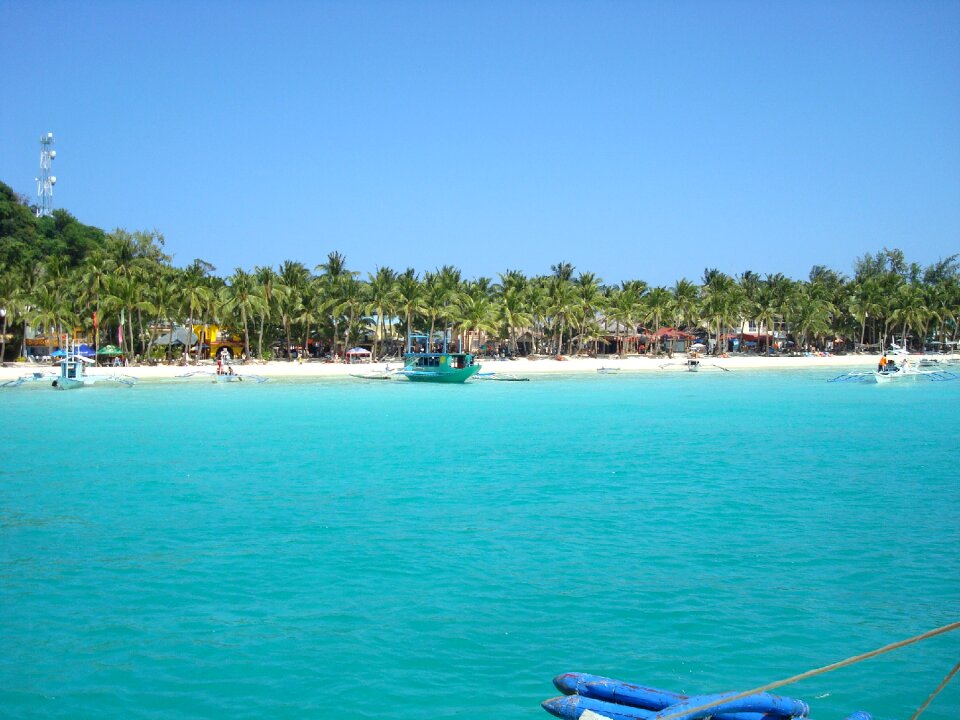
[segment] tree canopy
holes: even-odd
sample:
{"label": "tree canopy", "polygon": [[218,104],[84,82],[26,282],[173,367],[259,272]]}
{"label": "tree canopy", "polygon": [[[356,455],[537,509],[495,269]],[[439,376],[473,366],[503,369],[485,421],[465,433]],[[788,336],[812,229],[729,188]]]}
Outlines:
{"label": "tree canopy", "polygon": [[152,343],[164,329],[176,325],[217,325],[242,335],[246,354],[265,357],[276,347],[282,355],[294,347],[341,354],[352,344],[365,343],[377,354],[395,352],[410,335],[443,331],[502,352],[560,354],[606,350],[658,352],[673,349],[664,328],[683,329],[687,337],[714,338],[716,352],[735,346],[743,352],[747,333],[756,349],[765,351],[775,338],[780,347],[852,349],[887,344],[894,336],[921,349],[929,343],[955,344],[960,310],[960,261],[955,254],[924,267],[908,261],[901,249],[886,249],[854,260],[852,278],[823,265],[813,265],[806,281],[748,270],[735,276],[707,267],[699,283],[681,277],[670,287],[651,287],[640,278],[607,286],[602,279],[563,260],[551,265],[549,274],[530,276],[508,269],[495,278],[466,279],[459,268],[447,266],[421,272],[380,267],[364,274],[349,267],[346,255],[332,250],[325,261],[312,269],[293,259],[275,267],[236,268],[222,277],[211,264],[199,258],[182,268],[174,267],[162,234],[156,231],[103,230],[80,222],[65,210],[55,210],[51,217],[36,218],[26,201],[0,182],[0,358],[17,353],[27,327],[51,337],[77,328],[98,341],[103,332],[120,341],[129,355],[157,352]]}

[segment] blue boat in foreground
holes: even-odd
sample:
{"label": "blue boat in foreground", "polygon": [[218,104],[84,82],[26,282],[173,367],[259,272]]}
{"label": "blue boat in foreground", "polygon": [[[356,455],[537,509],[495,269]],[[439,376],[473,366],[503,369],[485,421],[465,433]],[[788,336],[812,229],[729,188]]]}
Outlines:
{"label": "blue boat in foreground", "polygon": [[[554,686],[566,695],[545,701],[541,706],[550,713],[565,720],[578,720],[582,717],[616,720],[700,720],[707,717],[716,720],[789,720],[809,717],[809,706],[801,700],[764,693],[758,693],[742,697],[737,693],[691,696],[660,689],[647,687],[610,678],[582,673],[567,673],[554,678]],[[873,720],[868,713],[859,712],[849,716],[845,720]]]}
{"label": "blue boat in foreground", "polygon": [[[552,683],[565,695],[542,702],[542,707],[554,716],[568,720],[694,720],[790,720],[808,718],[810,710],[806,703],[792,698],[771,695],[767,691],[842,668],[912,644],[960,629],[960,622],[954,622],[901,641],[744,692],[691,696],[584,673],[568,673],[555,677]],[[956,675],[960,674],[959,661],[912,717],[916,719]],[[874,720],[868,712],[858,711],[847,716],[845,720]]]}

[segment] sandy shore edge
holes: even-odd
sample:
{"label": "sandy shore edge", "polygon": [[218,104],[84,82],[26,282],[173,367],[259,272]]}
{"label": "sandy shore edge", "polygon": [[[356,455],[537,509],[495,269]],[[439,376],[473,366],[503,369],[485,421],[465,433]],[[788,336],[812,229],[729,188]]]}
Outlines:
{"label": "sandy shore edge", "polygon": [[[630,356],[626,358],[578,358],[561,360],[550,359],[503,361],[481,361],[482,372],[489,372],[530,376],[558,373],[574,374],[595,373],[602,368],[612,368],[622,372],[650,372],[661,373],[682,370],[680,366],[686,356],[676,355],[673,359]],[[855,369],[875,369],[880,355],[841,355],[843,356],[775,357],[752,356],[721,358],[700,358],[704,366],[714,365],[733,371],[763,371],[836,368],[840,373]],[[235,364],[233,369],[240,375],[252,375],[280,379],[302,379],[351,378],[352,374],[360,374],[400,368],[400,362],[382,363],[345,364],[314,362],[274,362],[265,363]],[[214,372],[214,365],[196,366],[139,366],[113,369],[105,367],[90,369],[90,373],[108,375],[118,373],[135,377],[143,381],[170,379],[197,371]],[[0,367],[0,382],[15,379],[23,375],[39,371],[55,372],[56,368],[49,365],[7,363],[5,367]],[[950,359],[960,361],[960,354],[935,356],[942,361]],[[916,362],[921,356],[910,356],[911,361]],[[666,363],[674,363],[669,368],[662,368]]]}

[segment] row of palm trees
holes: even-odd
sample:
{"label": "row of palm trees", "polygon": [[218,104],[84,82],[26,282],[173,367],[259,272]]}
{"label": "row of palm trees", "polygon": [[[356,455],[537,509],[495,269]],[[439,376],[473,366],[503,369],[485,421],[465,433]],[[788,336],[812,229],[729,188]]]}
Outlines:
{"label": "row of palm trees", "polygon": [[859,261],[857,274],[851,280],[823,267],[814,268],[808,281],[796,281],[779,274],[762,276],[749,271],[734,277],[709,268],[698,284],[682,278],[670,287],[651,287],[639,279],[609,286],[593,273],[579,272],[565,261],[552,266],[550,274],[531,277],[513,269],[491,278],[465,279],[457,268],[447,266],[420,274],[409,268],[401,272],[382,266],[362,279],[337,251],[312,270],[300,262],[286,261],[276,267],[237,268],[229,277],[218,277],[210,264],[198,259],[183,269],[173,267],[157,234],[116,232],[79,264],[70,268],[61,258],[51,257],[28,270],[0,267],[0,356],[28,327],[45,335],[52,346],[60,335],[80,328],[100,345],[104,338],[119,342],[127,356],[146,355],[161,331],[182,324],[214,324],[241,332],[247,357],[270,357],[275,344],[287,349],[319,344],[338,354],[357,343],[370,344],[374,356],[396,349],[414,333],[445,331],[454,336],[482,338],[510,353],[578,354],[612,343],[620,353],[661,350],[655,331],[668,326],[715,337],[714,352],[727,350],[727,341],[751,325],[765,351],[774,336],[782,343],[788,336],[800,348],[823,348],[841,339],[848,349],[872,344],[886,346],[892,337],[911,340],[915,348],[934,338],[943,343],[956,342],[960,295],[956,259],[951,258],[923,271],[877,257]]}

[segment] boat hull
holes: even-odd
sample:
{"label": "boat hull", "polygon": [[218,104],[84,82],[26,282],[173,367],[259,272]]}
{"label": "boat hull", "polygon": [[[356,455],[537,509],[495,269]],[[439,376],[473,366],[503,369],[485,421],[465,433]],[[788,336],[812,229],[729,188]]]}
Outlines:
{"label": "boat hull", "polygon": [[60,377],[52,381],[52,388],[59,390],[72,390],[82,388],[87,384],[86,381]]}
{"label": "boat hull", "polygon": [[426,370],[410,369],[402,372],[402,376],[408,380],[414,382],[451,383],[463,383],[471,377],[481,370],[479,365],[474,365],[463,368],[456,369],[452,368],[439,372],[432,370]]}
{"label": "boat hull", "polygon": [[878,384],[900,384],[914,381],[923,375],[923,373],[914,371],[899,370],[892,372],[877,372],[873,373],[874,381]]}
{"label": "boat hull", "polygon": [[397,378],[417,382],[442,383],[450,384],[463,383],[480,371],[481,365],[473,362],[473,355],[468,353],[409,353],[404,356],[404,367],[395,373]]}

